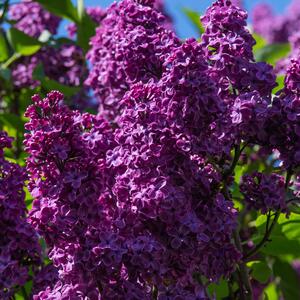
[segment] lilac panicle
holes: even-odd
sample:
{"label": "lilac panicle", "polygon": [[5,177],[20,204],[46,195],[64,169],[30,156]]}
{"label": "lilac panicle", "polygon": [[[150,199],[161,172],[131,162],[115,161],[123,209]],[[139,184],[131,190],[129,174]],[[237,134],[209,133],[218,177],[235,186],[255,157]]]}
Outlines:
{"label": "lilac panicle", "polygon": [[99,294],[97,284],[93,278],[100,269],[92,267],[97,265],[97,256],[92,251],[100,241],[100,229],[109,225],[111,200],[109,191],[105,182],[112,176],[106,171],[105,160],[105,152],[113,143],[109,126],[106,122],[91,115],[72,111],[63,104],[63,95],[55,91],[48,94],[47,98],[41,99],[37,96],[33,97],[34,104],[28,108],[26,114],[31,119],[25,128],[29,131],[25,138],[25,148],[30,155],[27,161],[27,170],[30,175],[29,189],[34,197],[33,207],[30,213],[30,222],[45,239],[50,250],[49,256],[59,273],[59,280],[51,287],[47,287],[37,299],[49,299],[44,295],[51,291],[56,295],[61,295],[65,293],[77,294],[77,290],[83,290],[81,282],[91,282],[88,289],[87,285],[84,291]]}
{"label": "lilac panicle", "polygon": [[35,273],[40,263],[40,249],[36,233],[30,224],[26,220],[26,213],[24,185],[26,178],[25,170],[20,166],[5,159],[4,154],[4,148],[10,148],[12,140],[5,132],[0,132],[0,230],[1,234],[0,239],[0,298],[6,300],[10,299],[20,287],[24,285],[30,278],[29,271],[31,270]]}
{"label": "lilac panicle", "polygon": [[285,211],[287,207],[285,201],[285,182],[284,177],[276,174],[271,174],[269,175],[257,172],[250,175],[244,175],[242,178],[241,191],[247,204],[250,209],[260,210],[262,214],[267,214],[270,210],[275,211]]}
{"label": "lilac panicle", "polygon": [[298,168],[300,164],[300,97],[299,99],[300,92],[300,88],[299,84],[300,80],[300,69],[299,56],[296,58],[291,60],[285,79],[284,89],[279,92],[272,102],[272,106],[268,110],[268,116],[267,116],[263,132],[262,140],[265,146],[270,148],[277,149],[280,153],[280,157],[286,167],[293,170]]}
{"label": "lilac panicle", "polygon": [[276,86],[274,73],[272,67],[263,62],[255,63],[252,49],[255,43],[254,39],[246,27],[247,12],[233,5],[230,1],[218,0],[208,9],[202,19],[205,31],[202,37],[202,43],[205,48],[207,57],[211,64],[211,75],[220,85],[223,94],[229,94],[234,96],[237,93],[252,92],[254,89],[264,96],[269,96],[272,89]]}
{"label": "lilac panicle", "polygon": [[121,99],[125,93],[133,84],[141,81],[145,83],[151,80],[158,81],[162,75],[164,62],[174,47],[179,46],[179,41],[175,36],[173,32],[165,29],[163,25],[165,18],[163,15],[151,7],[152,4],[145,1],[125,0],[118,3],[114,3],[108,8],[106,16],[91,41],[91,49],[87,57],[91,61],[92,69],[86,82],[94,91],[99,100],[100,104],[99,111],[109,119],[115,119],[118,115],[120,110],[119,105]]}
{"label": "lilac panicle", "polygon": [[37,38],[41,35],[44,30],[48,30],[52,34],[56,34],[60,22],[60,18],[51,14],[51,13],[43,9],[41,5],[35,1],[29,0],[22,0],[20,3],[12,4],[9,11],[10,19],[16,22],[14,26],[19,30],[32,37]]}
{"label": "lilac panicle", "polygon": [[33,79],[33,72],[40,62],[43,66],[44,70],[46,76],[53,80],[55,80],[64,85],[77,86],[81,85],[82,78],[86,75],[87,71],[82,51],[78,46],[72,45],[63,45],[58,48],[48,47],[44,47],[37,53],[32,56],[24,57],[19,60],[13,65],[12,74],[13,82],[16,88],[36,87],[40,84],[38,81]]}

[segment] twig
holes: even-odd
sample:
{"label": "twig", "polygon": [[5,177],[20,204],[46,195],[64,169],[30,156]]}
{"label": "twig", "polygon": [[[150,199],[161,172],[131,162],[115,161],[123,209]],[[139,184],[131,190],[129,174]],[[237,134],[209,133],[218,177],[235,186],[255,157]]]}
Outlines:
{"label": "twig", "polygon": [[[252,300],[252,289],[247,268],[244,262],[240,262],[242,263],[239,263],[239,267],[240,275],[243,286],[241,291],[242,293],[243,299],[248,300]],[[234,239],[236,245],[238,250],[242,253],[242,247],[240,238],[238,230],[235,230],[233,235]]]}
{"label": "twig", "polygon": [[[252,289],[247,268],[244,261],[242,261],[238,264],[240,279],[240,285],[241,299],[246,300],[252,300]],[[234,150],[234,157],[230,166],[229,169],[224,172],[223,177],[224,186],[223,191],[225,195],[225,198],[229,199],[230,195],[228,190],[227,181],[228,177],[232,175],[239,160],[241,154],[245,148],[246,144],[241,148],[240,149],[240,145],[235,145]],[[235,244],[240,253],[243,253],[243,251],[240,237],[238,229],[237,229],[233,232],[233,236]]]}

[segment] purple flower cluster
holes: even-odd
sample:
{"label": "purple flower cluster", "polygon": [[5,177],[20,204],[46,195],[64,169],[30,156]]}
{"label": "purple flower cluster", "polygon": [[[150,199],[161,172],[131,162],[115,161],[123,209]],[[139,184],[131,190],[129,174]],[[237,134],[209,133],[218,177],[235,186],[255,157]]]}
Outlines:
{"label": "purple flower cluster", "polygon": [[57,48],[51,47],[44,47],[36,54],[32,56],[22,58],[13,66],[12,75],[14,84],[16,88],[35,87],[40,84],[38,81],[33,79],[33,72],[39,63],[43,64],[44,71],[46,76],[53,80],[55,80],[62,84],[72,86],[80,86],[82,79],[87,73],[87,68],[82,50],[78,46],[72,45],[63,45]]}
{"label": "purple flower cluster", "polygon": [[40,55],[40,62],[43,62],[44,69],[46,76],[52,79],[57,81],[62,84],[72,86],[79,86],[82,80],[87,73],[87,68],[82,50],[78,46],[74,45],[63,45],[58,48],[49,47],[42,49],[38,55]]}
{"label": "purple flower cluster", "polygon": [[275,86],[275,76],[271,66],[263,62],[255,63],[252,49],[255,43],[255,41],[246,26],[247,13],[241,9],[235,6],[229,1],[218,0],[207,11],[202,20],[205,30],[202,36],[202,43],[206,50],[207,59],[211,62],[211,75],[215,81],[219,82],[220,87],[222,91],[223,97],[229,94],[234,96],[239,93],[251,92],[255,90],[264,96],[268,96]]}
{"label": "purple flower cluster", "polygon": [[264,128],[264,140],[265,144],[276,149],[280,152],[280,157],[284,162],[285,166],[291,169],[297,169],[300,164],[300,97],[299,99],[300,91],[299,83],[300,79],[300,70],[299,55],[296,59],[292,59],[291,63],[287,70],[287,74],[285,78],[285,87],[273,100],[272,105],[269,109]]}
{"label": "purple flower cluster", "polygon": [[[58,280],[58,271],[52,264],[48,264],[50,265],[43,266],[35,276],[33,280],[33,284],[32,293],[34,295],[37,295],[42,291],[53,288],[53,287],[56,283]],[[36,296],[32,298],[35,299],[40,299]]]}
{"label": "purple flower cluster", "polygon": [[28,56],[20,58],[17,62],[13,64],[12,69],[12,78],[13,84],[16,89],[29,88],[33,88],[37,87],[39,84],[38,80],[33,79],[33,73],[38,64],[39,64],[40,60],[38,55],[34,55],[32,56]]}
{"label": "purple flower cluster", "polygon": [[240,189],[249,208],[259,210],[264,214],[268,213],[271,210],[275,211],[282,210],[280,211],[286,210],[285,195],[285,181],[283,177],[274,173],[269,175],[257,172],[250,175],[245,175],[242,177],[242,181]]}
{"label": "purple flower cluster", "polygon": [[272,9],[271,5],[265,3],[256,5],[253,11],[253,30],[257,33],[262,36],[270,43],[283,43],[288,42],[290,36],[297,32],[300,24],[300,5],[299,0],[294,0],[289,6],[287,10],[284,14],[280,15],[275,15]]}
{"label": "purple flower cluster", "polygon": [[94,91],[100,102],[100,112],[105,115],[109,119],[114,119],[118,116],[120,108],[120,101],[124,94],[134,84],[141,81],[144,83],[151,81],[158,81],[161,77],[165,67],[164,63],[171,52],[179,43],[173,32],[165,29],[164,25],[165,17],[160,13],[151,7],[154,1],[148,1],[126,0],[119,3],[114,3],[107,11],[107,15],[102,22],[91,42],[92,47],[88,55],[92,65],[92,69],[86,82]]}
{"label": "purple flower cluster", "polygon": [[[113,143],[111,131],[107,123],[88,114],[82,114],[70,110],[62,103],[63,97],[59,92],[51,92],[44,101],[37,96],[33,97],[34,104],[28,108],[26,115],[31,118],[25,128],[31,132],[26,135],[25,147],[31,155],[27,162],[27,169],[30,174],[30,182],[29,187],[35,199],[30,216],[31,222],[39,233],[43,235],[50,249],[49,256],[59,271],[59,281],[53,285],[53,289],[47,287],[44,292],[39,293],[39,299],[57,299],[58,295],[69,295],[72,300],[77,293],[85,291],[87,297],[89,292],[94,293],[98,291],[96,276],[103,269],[103,265],[99,264],[97,251],[93,250],[102,240],[101,233],[110,229],[110,220],[114,207],[106,182],[112,180],[105,164],[105,152]],[[87,286],[82,286],[84,282],[92,282]]]}
{"label": "purple flower cluster", "polygon": [[19,288],[25,284],[30,277],[29,272],[31,269],[34,273],[40,263],[40,249],[36,233],[29,223],[27,223],[25,215],[26,213],[24,183],[26,176],[23,168],[16,164],[7,161],[4,157],[4,148],[11,147],[12,139],[8,137],[6,133],[0,131],[0,230],[1,234],[0,239],[0,298],[5,300],[10,299]]}
{"label": "purple flower cluster", "polygon": [[105,121],[98,117],[71,111],[62,104],[63,96],[57,92],[52,92],[43,100],[37,96],[33,97],[34,104],[28,108],[26,115],[31,119],[26,128],[30,133],[26,135],[25,148],[30,154],[27,163],[27,169],[30,174],[30,190],[35,199],[30,216],[30,220],[39,233],[44,236],[50,249],[49,256],[59,271],[59,281],[52,287],[38,293],[41,300],[78,295],[92,299],[131,299],[151,299],[154,286],[160,300],[182,296],[183,299],[200,299],[206,295],[202,285],[196,278],[203,275],[213,282],[224,276],[228,276],[234,269],[240,255],[231,241],[231,235],[237,224],[237,212],[233,207],[233,203],[220,192],[222,176],[203,156],[202,140],[212,124],[223,111],[223,103],[217,94],[217,89],[208,74],[209,69],[201,45],[194,40],[189,40],[173,52],[166,61],[160,81],[134,84],[120,102],[122,112],[119,118],[119,127],[114,133]]}
{"label": "purple flower cluster", "polygon": [[10,19],[16,22],[15,27],[21,31],[33,37],[37,38],[41,35],[44,30],[48,30],[52,34],[56,34],[60,21],[60,19],[42,8],[42,6],[36,2],[31,0],[23,0],[19,3],[11,5],[9,11],[10,15]]}

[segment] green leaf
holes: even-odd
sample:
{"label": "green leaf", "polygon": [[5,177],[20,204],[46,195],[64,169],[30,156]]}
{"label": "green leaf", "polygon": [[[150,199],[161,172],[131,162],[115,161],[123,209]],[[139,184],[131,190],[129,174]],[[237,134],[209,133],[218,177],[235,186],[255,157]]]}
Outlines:
{"label": "green leaf", "polygon": [[81,88],[79,87],[72,87],[61,84],[58,82],[57,81],[46,78],[44,78],[41,82],[43,87],[48,91],[55,90],[57,90],[63,93],[66,97],[70,97],[73,96],[79,92]]}
{"label": "green leaf", "polygon": [[271,269],[269,267],[266,262],[260,261],[256,261],[246,264],[252,269],[252,273],[251,274],[253,278],[262,283],[267,283],[272,273]]}
{"label": "green leaf", "polygon": [[265,215],[260,215],[256,220],[256,227],[258,227],[258,228],[262,226],[265,226],[267,220],[267,216]]}
{"label": "green leaf", "polygon": [[255,54],[255,57],[257,61],[263,61],[273,65],[275,65],[277,61],[287,56],[289,53],[291,49],[290,44],[286,43],[284,44],[273,44],[267,45],[262,48],[257,50]]}
{"label": "green leaf", "polygon": [[[300,216],[297,214],[292,213],[289,217],[288,219],[283,216],[281,216],[278,222],[280,224],[282,233],[283,233],[286,238],[292,240],[299,240],[300,242]],[[300,254],[300,248],[299,250],[299,256]]]}
{"label": "green leaf", "polygon": [[77,25],[77,41],[79,46],[83,49],[85,53],[88,51],[90,38],[95,35],[95,33],[97,25],[90,17],[85,11],[82,17],[82,18],[82,20]]}
{"label": "green leaf", "polygon": [[9,55],[9,52],[7,42],[5,38],[5,34],[0,28],[0,62],[2,62],[8,59]]}
{"label": "green leaf", "polygon": [[204,33],[204,28],[200,19],[200,14],[194,11],[189,9],[190,8],[183,8],[182,10],[183,12],[188,18],[196,28],[199,32],[200,34]]}
{"label": "green leaf", "polygon": [[45,0],[35,0],[38,2],[47,10],[52,13],[60,17],[69,19],[70,20],[77,23],[78,22],[78,18],[77,11],[73,4],[71,0],[51,0],[53,1]]}
{"label": "green leaf", "polygon": [[9,81],[11,78],[11,70],[6,68],[1,68],[0,71],[0,77],[7,81]]}
{"label": "green leaf", "polygon": [[261,49],[264,48],[267,44],[266,40],[262,37],[259,35],[255,33],[252,34],[254,35],[252,35],[256,42],[256,43],[253,48],[254,55],[255,54]]}
{"label": "green leaf", "polygon": [[78,18],[79,22],[81,22],[84,16],[85,12],[84,4],[84,0],[77,0],[77,4]]}
{"label": "green leaf", "polygon": [[276,285],[273,283],[270,284],[265,288],[264,293],[264,300],[278,300],[279,298],[278,291],[277,293]]}
{"label": "green leaf", "polygon": [[10,28],[8,32],[8,36],[13,47],[16,52],[22,55],[27,56],[31,55],[35,53],[41,48],[42,44],[42,43],[35,39],[12,27],[13,28]]}
{"label": "green leaf", "polygon": [[300,245],[300,241],[298,240],[290,240],[283,236],[271,236],[271,241],[266,244],[261,250],[261,252],[266,254],[269,255],[276,256],[285,255],[289,254],[295,257],[299,257]]}
{"label": "green leaf", "polygon": [[300,215],[300,203],[298,202],[291,202],[288,206],[289,211],[296,214]]}
{"label": "green leaf", "polygon": [[229,294],[229,290],[227,281],[223,280],[221,280],[218,284],[216,283],[210,284],[207,289],[210,295],[212,296],[216,295],[217,299],[221,299],[226,298]]}
{"label": "green leaf", "polygon": [[4,113],[0,114],[0,123],[2,123],[2,124],[13,128],[22,133],[24,132],[24,127],[25,123],[23,119],[20,117],[14,114],[8,113]]}
{"label": "green leaf", "polygon": [[33,71],[32,76],[34,80],[39,80],[39,81],[43,80],[45,76],[44,69],[42,63],[39,63],[35,68]]}
{"label": "green leaf", "polygon": [[277,259],[274,264],[273,268],[274,272],[274,275],[280,278],[280,282],[279,285],[283,293],[284,299],[287,300],[291,300],[300,299],[299,278],[296,272],[290,264],[281,260]]}
{"label": "green leaf", "polygon": [[276,82],[279,85],[273,89],[272,93],[275,94],[280,90],[284,88],[284,84],[285,76],[283,75],[279,75],[278,77],[277,75]]}
{"label": "green leaf", "polygon": [[36,67],[33,72],[33,79],[38,80],[40,81],[43,88],[47,90],[48,91],[54,90],[58,90],[63,93],[66,97],[70,97],[76,94],[80,91],[80,87],[73,87],[65,85],[62,84],[54,80],[47,78],[44,72],[43,66],[40,62]]}

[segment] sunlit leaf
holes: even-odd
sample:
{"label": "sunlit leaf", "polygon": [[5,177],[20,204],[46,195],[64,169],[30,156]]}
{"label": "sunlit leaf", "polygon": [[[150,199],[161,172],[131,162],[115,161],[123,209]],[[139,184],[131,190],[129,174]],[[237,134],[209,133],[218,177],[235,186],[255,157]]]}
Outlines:
{"label": "sunlit leaf", "polygon": [[41,48],[42,44],[42,43],[35,39],[18,30],[18,29],[11,27],[8,33],[8,36],[13,47],[16,52],[22,55],[27,56],[31,55],[35,53]]}
{"label": "sunlit leaf", "polygon": [[262,283],[267,283],[267,282],[270,277],[272,273],[271,269],[270,268],[267,264],[266,262],[260,261],[255,261],[247,264],[251,269],[251,276],[258,281]]}
{"label": "sunlit leaf", "polygon": [[273,44],[267,45],[263,47],[256,51],[255,56],[256,60],[266,62],[270,64],[274,65],[281,59],[287,56],[289,53],[291,49],[290,44],[286,43],[287,44]]}
{"label": "sunlit leaf", "polygon": [[78,16],[77,11],[71,0],[51,0],[53,1],[45,0],[35,0],[38,2],[47,10],[52,13],[63,18],[66,18],[74,22],[78,22]]}
{"label": "sunlit leaf", "polygon": [[9,55],[9,51],[8,47],[7,42],[4,35],[5,34],[0,28],[0,62],[2,62],[6,60],[7,58],[8,60]]}
{"label": "sunlit leaf", "polygon": [[[280,278],[280,280],[279,285],[283,293],[284,299],[287,300],[291,300],[300,299],[299,278],[298,274],[296,272],[290,264],[281,260],[277,259],[275,263],[273,268],[274,270],[274,275]],[[299,253],[299,249],[298,247],[298,251]]]}
{"label": "sunlit leaf", "polygon": [[183,8],[182,10],[183,12],[188,18],[191,22],[196,28],[199,32],[200,34],[204,33],[204,28],[200,19],[200,14],[188,8]]}

